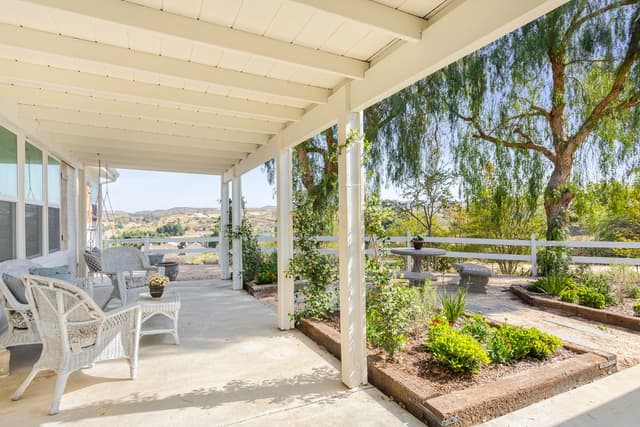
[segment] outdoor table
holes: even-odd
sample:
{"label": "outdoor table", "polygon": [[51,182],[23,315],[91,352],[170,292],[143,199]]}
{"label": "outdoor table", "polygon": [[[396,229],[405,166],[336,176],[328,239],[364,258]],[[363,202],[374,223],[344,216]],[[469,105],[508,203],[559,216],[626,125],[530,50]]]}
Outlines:
{"label": "outdoor table", "polygon": [[[178,315],[181,306],[179,296],[174,292],[166,290],[160,300],[154,300],[149,293],[144,293],[139,296],[138,303],[140,304],[142,315],[141,321],[142,325],[140,336],[160,334],[169,334],[173,335],[176,345],[179,345],[178,328]],[[144,324],[154,316],[162,316],[167,318],[171,321],[172,326],[168,328],[145,328]]]}
{"label": "outdoor table", "polygon": [[[390,252],[397,255],[410,256],[412,259],[412,268],[411,273],[418,273],[414,276],[419,277],[424,274],[426,277],[429,276],[423,273],[422,266],[422,259],[431,257],[442,256],[446,254],[446,250],[435,248],[424,248],[420,249],[408,248],[395,248],[390,250]],[[412,284],[424,283],[424,280],[415,278],[410,280]],[[429,270],[428,262],[427,262],[425,271],[428,272]]]}

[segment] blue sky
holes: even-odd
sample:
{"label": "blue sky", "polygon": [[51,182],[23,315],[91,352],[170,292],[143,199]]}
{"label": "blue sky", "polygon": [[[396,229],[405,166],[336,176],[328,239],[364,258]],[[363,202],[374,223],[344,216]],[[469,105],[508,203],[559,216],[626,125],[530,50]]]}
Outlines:
{"label": "blue sky", "polygon": [[[109,196],[113,210],[131,212],[154,209],[164,209],[174,207],[219,207],[220,191],[220,182],[219,177],[213,176],[118,169],[120,176],[116,182],[108,185]],[[266,176],[259,167],[243,176],[243,193],[249,207],[261,207],[267,205],[275,205],[274,189],[268,184]]]}
{"label": "blue sky", "polygon": [[[177,207],[219,207],[220,191],[220,177],[213,176],[118,169],[120,176],[116,182],[108,185],[109,197],[112,207],[107,206],[108,209],[130,212]],[[275,195],[275,188],[268,184],[266,175],[262,170],[261,166],[243,175],[242,188],[248,207],[272,206],[276,204]],[[393,189],[387,189],[382,192],[385,198],[395,198],[397,192]]]}

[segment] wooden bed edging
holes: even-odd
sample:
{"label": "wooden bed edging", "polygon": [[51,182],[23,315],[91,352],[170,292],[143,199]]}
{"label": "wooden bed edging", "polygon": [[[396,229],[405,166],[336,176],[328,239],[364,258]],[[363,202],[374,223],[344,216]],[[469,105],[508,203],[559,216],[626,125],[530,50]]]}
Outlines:
{"label": "wooden bed edging", "polygon": [[[432,427],[452,426],[461,427],[489,420],[582,385],[615,371],[616,367],[616,356],[607,353],[597,354],[583,347],[570,343],[564,343],[565,347],[580,354],[573,358],[564,360],[551,365],[542,366],[532,371],[510,375],[492,383],[475,386],[440,396],[435,390],[425,389],[423,385],[419,385],[412,376],[380,365],[378,357],[371,354],[368,358],[368,372],[369,382],[393,399],[419,419]],[[340,333],[324,322],[304,319],[297,324],[298,329],[337,358],[340,359]]]}
{"label": "wooden bed edging", "polygon": [[547,308],[559,311],[565,314],[576,316],[586,319],[621,327],[633,330],[640,331],[640,317],[635,317],[617,313],[610,312],[605,309],[596,309],[545,297],[540,296],[527,290],[523,285],[512,285],[509,290],[524,302],[530,305]]}

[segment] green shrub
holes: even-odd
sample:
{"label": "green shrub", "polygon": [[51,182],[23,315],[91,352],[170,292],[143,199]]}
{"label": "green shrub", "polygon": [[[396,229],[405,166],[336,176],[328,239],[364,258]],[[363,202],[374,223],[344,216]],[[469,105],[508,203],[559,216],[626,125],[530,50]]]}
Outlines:
{"label": "green shrub", "polygon": [[527,288],[534,292],[544,293],[549,295],[558,296],[567,288],[571,288],[575,286],[575,282],[567,276],[561,275],[551,275],[553,276],[544,277],[539,279]]}
{"label": "green shrub", "polygon": [[276,283],[277,281],[277,275],[272,272],[268,271],[260,271],[260,272],[256,274],[255,280],[256,284],[265,284]]}
{"label": "green shrub", "polygon": [[490,359],[487,353],[479,342],[471,336],[463,333],[457,330],[446,323],[445,319],[439,317],[432,320],[427,336],[428,340],[427,345],[433,356],[438,362],[446,366],[452,371],[458,373],[464,373],[466,372],[477,373],[482,365],[490,364]]}
{"label": "green shrub", "polygon": [[418,290],[415,288],[399,284],[390,280],[374,285],[368,294],[366,315],[367,325],[367,338],[369,342],[384,349],[391,358],[407,343],[407,336],[414,313],[414,302],[417,298]]}
{"label": "green shrub", "polygon": [[596,290],[592,288],[584,286],[580,286],[577,291],[578,295],[578,300],[579,304],[585,306],[599,309],[603,309],[606,305],[605,297]]}
{"label": "green shrub", "polygon": [[630,298],[636,299],[640,298],[640,289],[637,285],[633,284],[628,284],[624,285],[622,290],[625,297]]}
{"label": "green shrub", "polygon": [[583,273],[578,279],[578,284],[591,289],[603,296],[605,302],[605,306],[615,305],[617,301],[612,288],[607,282],[606,276],[601,274],[599,275],[587,273]]}
{"label": "green shrub", "polygon": [[565,302],[574,303],[578,301],[578,293],[577,289],[573,288],[565,288],[559,295],[560,300]]}
{"label": "green shrub", "polygon": [[277,268],[277,255],[274,251],[274,253],[264,256],[258,268],[255,278],[256,283],[259,284],[273,283],[277,282],[278,273]]}
{"label": "green shrub", "polygon": [[640,316],[640,301],[638,302],[636,302],[633,306],[634,313],[638,316]]}
{"label": "green shrub", "polygon": [[491,339],[487,345],[489,355],[492,360],[497,363],[508,364],[519,360],[528,356],[540,359],[545,359],[558,349],[561,345],[561,341],[555,336],[542,332],[535,328],[524,328],[517,326],[504,324],[496,329]]}
{"label": "green shrub", "polygon": [[492,330],[493,328],[485,321],[481,313],[477,313],[472,317],[466,318],[462,326],[461,331],[466,334],[471,336],[481,343],[483,344],[486,343],[491,336],[493,331]]}
{"label": "green shrub", "polygon": [[455,295],[451,295],[443,294],[441,297],[441,302],[444,315],[449,323],[449,324],[453,325],[464,313],[466,303],[467,291],[461,288],[460,288]]}

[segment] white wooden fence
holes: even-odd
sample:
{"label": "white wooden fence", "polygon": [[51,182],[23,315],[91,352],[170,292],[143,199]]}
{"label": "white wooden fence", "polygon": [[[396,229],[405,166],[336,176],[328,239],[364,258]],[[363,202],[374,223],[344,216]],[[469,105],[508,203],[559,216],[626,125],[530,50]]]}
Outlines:
{"label": "white wooden fence", "polygon": [[[640,242],[579,241],[553,241],[537,240],[535,234],[528,240],[491,239],[485,238],[469,238],[425,237],[426,243],[489,246],[504,246],[527,247],[527,254],[510,254],[483,252],[469,252],[447,251],[445,257],[460,259],[475,259],[493,261],[501,260],[527,262],[531,264],[532,277],[537,275],[537,250],[541,247],[597,248],[616,249],[640,249]],[[164,254],[177,253],[186,254],[209,253],[217,253],[217,249],[206,247],[206,244],[219,241],[219,237],[176,237],[166,238],[144,237],[145,238],[107,239],[103,242],[105,247],[123,244],[137,244],[142,246],[143,250],[149,254]],[[590,264],[611,265],[620,264],[636,266],[640,266],[640,258],[577,256],[573,256],[570,261],[575,264]],[[189,244],[198,243],[202,247],[188,247],[181,249],[175,248],[165,249],[151,247],[160,244],[178,244],[182,242]],[[389,241],[397,246],[410,246],[411,234],[404,236],[392,236]],[[317,241],[329,243],[338,241],[337,236],[318,236]],[[276,242],[276,237],[262,235],[257,237],[260,243]],[[338,250],[331,248],[322,248],[323,253],[337,255]],[[262,250],[267,253],[274,252],[275,248],[262,246]]]}

